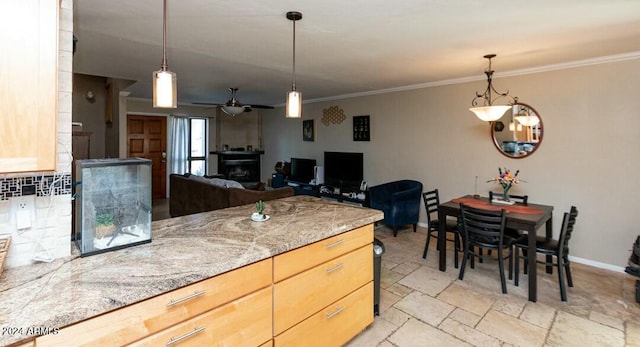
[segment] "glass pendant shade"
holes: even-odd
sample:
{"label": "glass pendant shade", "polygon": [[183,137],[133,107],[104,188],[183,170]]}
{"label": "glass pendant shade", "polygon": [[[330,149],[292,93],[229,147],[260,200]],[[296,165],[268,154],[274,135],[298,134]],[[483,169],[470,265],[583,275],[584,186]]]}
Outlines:
{"label": "glass pendant shade", "polygon": [[160,108],[177,108],[177,79],[176,74],[170,71],[161,69],[153,72],[153,107]]}
{"label": "glass pendant shade", "polygon": [[511,108],[511,106],[505,105],[497,105],[495,106],[489,106],[473,107],[469,109],[471,111],[480,119],[488,122],[495,121],[501,118],[507,110]]}
{"label": "glass pendant shade", "polygon": [[540,121],[538,117],[534,116],[529,116],[526,115],[522,116],[516,116],[515,119],[521,124],[525,126],[529,126],[529,127],[537,125]]}
{"label": "glass pendant shade", "polygon": [[229,115],[234,116],[244,112],[245,111],[245,107],[243,106],[233,106],[223,105],[222,107],[222,111]]}
{"label": "glass pendant shade", "polygon": [[287,96],[286,105],[286,118],[301,118],[301,114],[302,98],[301,93],[295,90],[293,90],[288,92]]}

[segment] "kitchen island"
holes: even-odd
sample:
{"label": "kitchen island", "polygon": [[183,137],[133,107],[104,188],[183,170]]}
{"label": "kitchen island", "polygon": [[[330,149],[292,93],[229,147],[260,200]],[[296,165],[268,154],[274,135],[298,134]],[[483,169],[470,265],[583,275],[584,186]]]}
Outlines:
{"label": "kitchen island", "polygon": [[[298,306],[310,308],[299,317],[291,317],[291,309],[277,296],[299,288],[298,277],[308,282],[314,268],[332,265],[325,273],[346,273],[346,278],[354,277],[355,273],[349,273],[346,260],[367,252],[368,260],[372,258],[373,223],[384,218],[380,211],[337,203],[307,196],[295,196],[266,202],[265,213],[272,217],[266,222],[253,222],[249,217],[256,207],[248,205],[152,222],[152,243],[86,257],[73,256],[48,263],[42,263],[5,270],[0,279],[0,326],[8,328],[0,336],[0,346],[27,340],[39,335],[36,346],[54,345],[53,340],[65,337],[67,345],[74,345],[79,332],[97,336],[100,329],[91,326],[90,322],[111,317],[109,324],[130,318],[120,313],[171,293],[219,279],[226,279],[211,284],[213,294],[203,294],[204,289],[190,290],[171,300],[167,307],[186,296],[190,306],[172,312],[171,316],[186,324],[191,316],[199,313],[198,309],[210,301],[223,308],[235,297],[227,292],[247,290],[241,297],[265,297],[272,306],[264,307],[264,312],[269,312],[269,323],[275,345],[286,345],[287,333],[309,323],[311,313],[322,313],[302,296]],[[137,316],[131,322],[140,321],[145,334],[154,334],[166,328]],[[321,240],[327,240],[322,249],[348,247],[341,253],[322,255],[317,250]],[[216,288],[233,288],[234,281],[246,281],[250,284],[237,283],[239,288],[215,293]],[[358,265],[372,278],[371,262]],[[371,284],[369,280],[357,288],[369,294]],[[124,344],[112,335],[110,342],[116,345]],[[332,258],[345,260],[333,265],[328,263]],[[139,337],[132,337],[132,341],[145,342]],[[297,254],[308,248],[311,253]],[[254,271],[261,271],[259,275],[252,275]],[[132,332],[116,334],[120,337]],[[341,235],[352,235],[343,240]]]}

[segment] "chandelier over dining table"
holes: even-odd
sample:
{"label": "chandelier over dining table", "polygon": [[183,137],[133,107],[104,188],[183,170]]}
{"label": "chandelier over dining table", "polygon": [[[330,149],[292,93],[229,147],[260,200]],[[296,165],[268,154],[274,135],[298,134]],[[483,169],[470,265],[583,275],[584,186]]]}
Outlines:
{"label": "chandelier over dining table", "polygon": [[[495,54],[488,54],[483,57],[489,60],[489,65],[484,74],[487,76],[487,87],[483,93],[476,92],[476,96],[472,101],[472,105],[473,107],[468,110],[473,111],[480,120],[491,122],[500,119],[511,106],[509,105],[494,105],[494,103],[498,98],[505,97],[511,98],[512,102],[514,98],[510,96],[508,90],[503,93],[498,92],[493,86],[492,81],[494,70],[492,70],[491,59],[497,55]],[[498,95],[492,100],[492,92]]]}

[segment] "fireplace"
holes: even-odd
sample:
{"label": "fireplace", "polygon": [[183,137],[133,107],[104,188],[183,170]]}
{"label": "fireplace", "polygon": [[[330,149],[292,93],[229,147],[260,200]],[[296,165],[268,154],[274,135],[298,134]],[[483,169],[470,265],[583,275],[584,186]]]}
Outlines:
{"label": "fireplace", "polygon": [[221,152],[217,152],[218,158],[218,173],[224,175],[227,179],[237,181],[243,183],[256,183],[260,181],[260,156],[263,152],[253,151],[223,151]]}

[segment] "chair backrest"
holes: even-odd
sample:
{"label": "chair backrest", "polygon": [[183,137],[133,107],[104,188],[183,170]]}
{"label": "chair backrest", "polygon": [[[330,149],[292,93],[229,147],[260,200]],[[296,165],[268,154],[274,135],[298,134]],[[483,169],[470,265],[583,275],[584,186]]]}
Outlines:
{"label": "chair backrest", "polygon": [[[515,195],[509,194],[509,198],[524,205],[528,205],[528,195]],[[504,195],[502,193],[498,193],[491,191],[489,191],[489,201],[491,201],[494,199],[494,195],[502,197],[500,196]]]}
{"label": "chair backrest", "polygon": [[498,211],[479,209],[460,204],[463,227],[466,237],[468,243],[483,246],[494,246],[501,245],[503,241],[506,217],[504,208]]}
{"label": "chair backrest", "polygon": [[428,224],[430,225],[432,221],[432,215],[437,212],[439,203],[439,195],[438,188],[434,190],[422,193],[422,195],[426,211]]}
{"label": "chair backrest", "polygon": [[563,256],[567,255],[569,251],[568,244],[571,237],[578,214],[578,209],[573,205],[568,213],[564,213],[562,225],[559,238],[558,247],[559,256]]}

